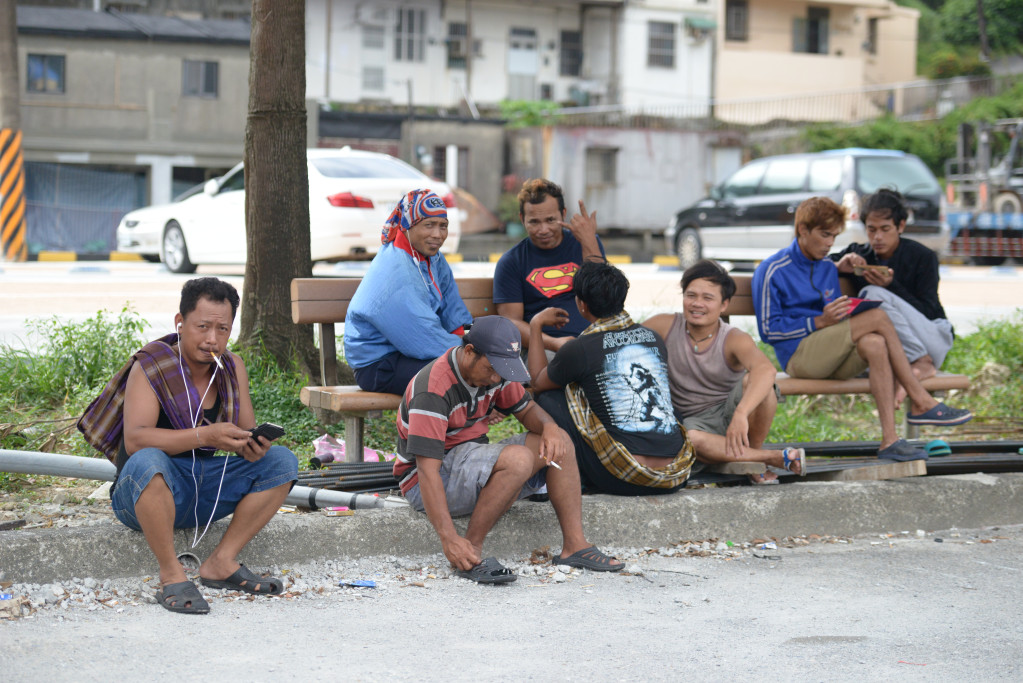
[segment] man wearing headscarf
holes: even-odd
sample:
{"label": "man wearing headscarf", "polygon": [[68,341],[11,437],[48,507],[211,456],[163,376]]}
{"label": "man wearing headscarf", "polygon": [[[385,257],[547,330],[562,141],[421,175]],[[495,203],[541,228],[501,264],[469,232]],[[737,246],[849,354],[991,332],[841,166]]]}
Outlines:
{"label": "man wearing headscarf", "polygon": [[383,227],[382,247],[373,260],[350,303],[345,320],[344,343],[346,361],[353,368],[357,384],[364,390],[400,394],[419,370],[453,346],[460,345],[464,326],[472,322],[471,315],[461,299],[449,265],[439,251],[447,237],[448,225],[446,208],[441,198],[429,190],[419,189],[410,192],[400,200]]}

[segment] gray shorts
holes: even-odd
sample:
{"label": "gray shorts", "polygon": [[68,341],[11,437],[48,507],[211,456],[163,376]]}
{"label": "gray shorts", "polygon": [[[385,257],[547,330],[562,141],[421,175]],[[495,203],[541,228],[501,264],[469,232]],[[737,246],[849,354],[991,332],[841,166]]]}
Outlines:
{"label": "gray shorts", "polygon": [[[527,433],[521,433],[505,439],[497,443],[483,444],[472,442],[461,444],[451,449],[445,454],[440,471],[448,506],[449,512],[453,517],[471,514],[474,509],[481,490],[487,483],[501,451],[508,445],[525,445]],[[537,492],[546,485],[546,469],[542,469],[524,483],[518,497],[522,499]],[[418,483],[403,495],[411,506],[418,511],[425,512]]]}
{"label": "gray shorts", "polygon": [[735,384],[724,401],[699,413],[683,418],[683,425],[687,431],[697,431],[719,435],[725,434],[733,416],[735,410],[743,395],[743,382],[741,378]]}

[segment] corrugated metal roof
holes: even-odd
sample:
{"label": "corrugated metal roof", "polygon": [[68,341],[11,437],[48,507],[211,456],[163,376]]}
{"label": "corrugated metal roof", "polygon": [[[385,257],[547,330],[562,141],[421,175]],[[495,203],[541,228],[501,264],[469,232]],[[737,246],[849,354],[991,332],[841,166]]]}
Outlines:
{"label": "corrugated metal roof", "polygon": [[19,34],[146,41],[159,41],[248,45],[250,40],[250,25],[248,21],[210,20],[194,20],[142,14],[125,14],[114,11],[95,12],[90,10],[25,6],[17,6],[17,22]]}

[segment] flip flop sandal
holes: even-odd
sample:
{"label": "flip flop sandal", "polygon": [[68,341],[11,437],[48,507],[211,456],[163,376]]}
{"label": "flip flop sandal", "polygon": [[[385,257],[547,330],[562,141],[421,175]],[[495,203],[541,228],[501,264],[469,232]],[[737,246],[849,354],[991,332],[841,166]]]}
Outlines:
{"label": "flip flop sandal", "polygon": [[456,575],[481,584],[500,584],[513,582],[518,578],[511,570],[505,567],[495,557],[488,557],[468,571],[464,570],[458,570]]}
{"label": "flip flop sandal", "polygon": [[238,570],[224,580],[217,580],[201,578],[201,583],[205,586],[218,589],[235,590],[257,595],[277,595],[283,592],[283,584],[281,580],[273,577],[257,576],[241,564]]}
{"label": "flip flop sandal", "polygon": [[192,581],[185,581],[164,586],[156,592],[156,599],[161,606],[172,612],[187,614],[208,614],[210,610],[209,605]]}
{"label": "flip flop sandal", "polygon": [[780,483],[777,478],[771,479],[766,479],[766,472],[755,474],[750,474],[749,479],[752,485],[756,486],[775,485]]}
{"label": "flip flop sandal", "polygon": [[800,466],[799,476],[806,476],[806,463],[805,450],[801,448],[786,448],[783,452],[783,459],[784,469],[791,472],[793,463],[798,462]]}
{"label": "flip flop sandal", "polygon": [[554,558],[553,564],[558,565],[566,565],[572,567],[589,569],[594,571],[613,572],[620,571],[626,566],[622,563],[613,566],[611,562],[614,558],[607,555],[602,552],[594,546],[590,546],[575,553],[567,557],[558,556]]}

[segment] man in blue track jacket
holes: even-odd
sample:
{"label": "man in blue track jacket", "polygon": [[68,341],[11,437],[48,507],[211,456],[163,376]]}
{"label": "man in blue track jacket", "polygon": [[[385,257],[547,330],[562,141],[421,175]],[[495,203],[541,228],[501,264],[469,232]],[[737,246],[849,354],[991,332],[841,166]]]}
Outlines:
{"label": "man in blue track jacket", "polygon": [[757,267],[753,280],[754,305],[761,339],[773,346],[782,369],[792,377],[826,379],[846,379],[857,376],[869,368],[870,389],[878,409],[882,431],[878,458],[904,461],[927,458],[926,452],[898,437],[894,420],[896,380],[905,388],[911,401],[908,423],[952,426],[965,423],[973,417],[968,410],[949,407],[930,396],[914,375],[894,327],[880,307],[855,313],[849,298],[841,294],[837,266],[827,257],[837,236],[845,227],[845,210],[829,198],[815,197],[802,202],[795,213],[795,238],[789,247],[771,256]]}

